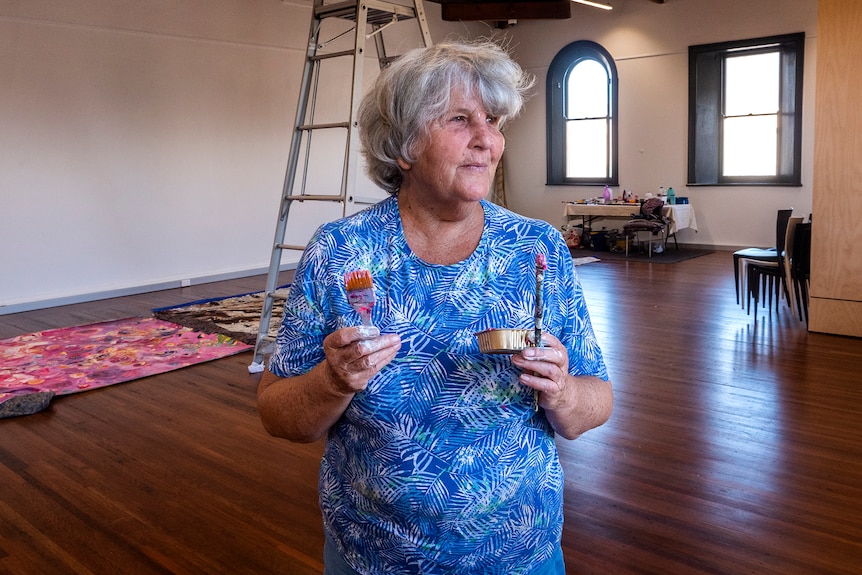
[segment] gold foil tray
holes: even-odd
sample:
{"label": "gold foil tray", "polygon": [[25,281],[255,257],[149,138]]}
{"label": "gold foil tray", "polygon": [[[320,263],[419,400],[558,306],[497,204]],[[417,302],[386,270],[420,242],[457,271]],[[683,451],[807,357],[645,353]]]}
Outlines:
{"label": "gold foil tray", "polygon": [[475,334],[478,341],[480,352],[492,354],[496,353],[503,354],[517,353],[530,345],[527,340],[527,336],[531,331],[527,329],[503,329],[493,328]]}

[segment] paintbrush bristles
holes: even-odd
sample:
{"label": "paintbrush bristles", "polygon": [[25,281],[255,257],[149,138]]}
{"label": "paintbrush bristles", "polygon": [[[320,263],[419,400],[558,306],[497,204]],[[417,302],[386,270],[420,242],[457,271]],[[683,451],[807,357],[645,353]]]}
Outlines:
{"label": "paintbrush bristles", "polygon": [[363,325],[368,326],[372,326],[371,317],[371,312],[376,300],[372,277],[369,270],[363,270],[350,271],[345,274],[344,279],[348,302],[360,316]]}
{"label": "paintbrush bristles", "polygon": [[371,288],[373,287],[373,280],[369,270],[362,269],[349,272],[344,275],[345,289],[348,291]]}

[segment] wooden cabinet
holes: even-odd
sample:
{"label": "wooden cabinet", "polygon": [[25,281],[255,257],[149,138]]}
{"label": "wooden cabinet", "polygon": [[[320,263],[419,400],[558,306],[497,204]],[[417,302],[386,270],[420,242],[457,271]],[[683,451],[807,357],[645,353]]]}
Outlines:
{"label": "wooden cabinet", "polygon": [[812,250],[809,329],[813,331],[862,337],[862,98],[862,6],[860,0],[819,0],[818,9],[813,197]]}

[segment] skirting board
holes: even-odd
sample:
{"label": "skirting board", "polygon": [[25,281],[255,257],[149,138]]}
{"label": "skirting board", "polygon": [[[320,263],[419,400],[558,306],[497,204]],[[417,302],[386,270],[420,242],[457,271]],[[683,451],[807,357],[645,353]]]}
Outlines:
{"label": "skirting board", "polygon": [[[0,306],[0,315],[5,315],[35,310],[126,296],[168,289],[172,289],[202,284],[267,274],[269,270],[268,268],[256,268],[238,271],[197,277],[189,280],[175,280],[98,292],[94,292],[50,299]],[[296,269],[297,262],[281,264],[280,271]]]}

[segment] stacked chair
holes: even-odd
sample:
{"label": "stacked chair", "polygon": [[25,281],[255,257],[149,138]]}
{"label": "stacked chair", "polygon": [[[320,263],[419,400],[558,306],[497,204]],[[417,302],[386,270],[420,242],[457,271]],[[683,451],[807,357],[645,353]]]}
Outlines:
{"label": "stacked chair", "polygon": [[[802,217],[791,217],[792,209],[778,210],[776,224],[776,246],[771,248],[748,248],[734,252],[734,259],[737,299],[750,315],[754,303],[754,315],[756,321],[758,308],[761,304],[768,309],[771,316],[774,301],[776,312],[782,297],[786,300],[791,310],[791,314],[798,314],[799,320],[808,323],[808,289],[810,273],[811,229],[811,217],[805,223]],[[741,293],[745,299],[740,301]]]}
{"label": "stacked chair", "polygon": [[[776,224],[776,241],[775,246],[767,248],[760,248],[752,247],[736,251],[733,255],[734,274],[737,304],[741,303],[741,295],[748,292],[747,270],[748,264],[753,264],[779,265],[779,252],[783,250],[787,227],[793,211],[791,208],[778,210]],[[746,272],[741,274],[741,266],[746,266]],[[742,277],[743,283],[739,283]]]}
{"label": "stacked chair", "polygon": [[784,236],[776,247],[777,262],[760,262],[756,261],[748,263],[746,272],[747,290],[747,309],[750,313],[752,299],[754,300],[755,312],[755,319],[759,301],[768,302],[767,309],[772,313],[774,294],[775,310],[778,311],[779,302],[782,294],[793,312],[795,306],[789,290],[791,261],[791,249],[794,244],[796,227],[802,222],[803,217],[790,217],[786,225]]}

